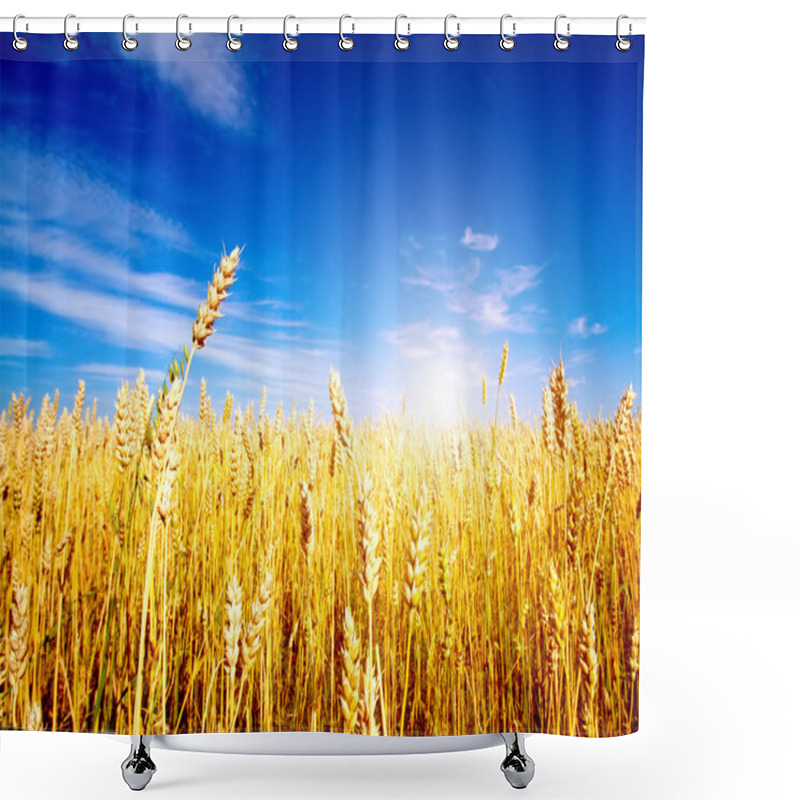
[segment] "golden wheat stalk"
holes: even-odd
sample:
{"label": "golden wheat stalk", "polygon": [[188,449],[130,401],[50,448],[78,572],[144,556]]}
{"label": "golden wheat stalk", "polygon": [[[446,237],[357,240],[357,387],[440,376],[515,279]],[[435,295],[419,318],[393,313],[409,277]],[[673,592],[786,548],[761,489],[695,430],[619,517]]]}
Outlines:
{"label": "golden wheat stalk", "polygon": [[214,270],[212,282],[208,286],[206,301],[198,306],[197,318],[192,327],[193,347],[199,349],[204,347],[207,339],[214,332],[213,327],[216,320],[222,315],[219,309],[221,304],[229,295],[228,291],[235,281],[235,271],[238,265],[241,250],[237,247],[228,255],[223,255],[218,267]]}
{"label": "golden wheat stalk", "polygon": [[315,546],[315,531],[312,498],[308,484],[301,480],[300,487],[301,505],[300,509],[301,529],[301,546],[307,565],[310,569],[311,561]]}
{"label": "golden wheat stalk", "polygon": [[74,431],[76,435],[80,435],[82,428],[82,417],[85,400],[85,381],[81,379],[78,383],[78,390],[75,396],[71,418]]}
{"label": "golden wheat stalk", "polygon": [[120,471],[123,473],[130,460],[128,445],[128,413],[129,383],[126,381],[118,390],[115,405],[115,412],[113,429],[114,433],[115,447],[115,454]]}
{"label": "golden wheat stalk", "polygon": [[213,331],[213,323],[220,315],[218,311],[220,302],[227,297],[226,289],[233,283],[235,270],[238,265],[240,251],[237,246],[229,257],[224,255],[209,287],[207,303],[198,307],[198,317],[193,326],[193,345],[185,364],[182,381],[175,380],[167,393],[160,398],[163,403],[159,416],[159,425],[153,446],[154,460],[157,475],[154,506],[150,521],[140,623],[138,661],[134,695],[134,735],[142,734],[142,704],[147,623],[152,586],[154,578],[156,533],[160,514],[158,510],[161,493],[163,489],[168,444],[172,436],[194,355]]}
{"label": "golden wheat stalk", "polygon": [[[599,520],[590,575],[593,575],[597,565],[600,551],[600,543],[602,538],[603,526],[609,493],[613,485],[616,472],[616,461],[619,448],[625,446],[627,438],[632,435],[632,420],[631,413],[635,397],[632,387],[630,385],[621,398],[619,405],[615,413],[613,436],[613,441],[608,464],[605,490]],[[593,584],[590,590],[590,597],[594,595],[594,585]]]}
{"label": "golden wheat stalk", "polygon": [[331,368],[329,376],[329,396],[332,408],[333,419],[339,442],[345,455],[354,460],[352,440],[352,422],[348,414],[346,400],[338,372]]}
{"label": "golden wheat stalk", "polygon": [[159,421],[152,447],[154,469],[156,474],[156,482],[167,467],[169,449],[175,421],[177,416],[184,383],[180,380],[175,380],[167,392],[160,397],[158,405],[159,409]]}
{"label": "golden wheat stalk", "polygon": [[579,670],[578,714],[579,730],[583,736],[592,736],[597,735],[596,709],[597,701],[598,671],[598,660],[596,647],[595,609],[593,601],[589,601],[584,608],[581,618],[577,641],[578,662]]}
{"label": "golden wheat stalk", "polygon": [[406,563],[406,578],[403,591],[406,604],[411,614],[418,612],[423,592],[425,588],[425,578],[427,570],[428,560],[427,550],[430,539],[428,532],[428,528],[430,521],[430,512],[424,513],[419,506],[412,516]]}
{"label": "golden wheat stalk", "polygon": [[175,447],[171,446],[166,452],[164,460],[163,474],[163,481],[157,502],[157,509],[161,522],[166,526],[168,520],[174,506],[174,489],[177,478],[177,474],[180,463],[180,457]]}
{"label": "golden wheat stalk", "polygon": [[224,669],[228,676],[228,721],[229,730],[232,730],[233,724],[234,695],[239,657],[240,639],[242,624],[242,591],[235,573],[229,580],[227,585],[225,609],[225,622],[223,632],[224,654]]}
{"label": "golden wheat stalk", "polygon": [[245,628],[241,644],[241,671],[243,675],[252,667],[261,646],[261,635],[265,627],[269,610],[272,602],[273,588],[272,572],[267,569],[259,587],[258,595],[251,603],[251,617]]}
{"label": "golden wheat stalk", "polygon": [[554,459],[558,453],[556,437],[553,404],[553,399],[550,387],[546,385],[542,391],[542,405],[543,409],[542,420],[542,431],[544,444],[547,451]]}
{"label": "golden wheat stalk", "polygon": [[359,733],[365,735],[379,735],[380,731],[376,718],[375,713],[379,690],[378,678],[371,658],[368,658],[367,665],[361,673],[361,692],[358,705],[358,723]]}
{"label": "golden wheat stalk", "polygon": [[554,565],[551,562],[547,585],[548,591],[544,616],[547,634],[547,660],[549,673],[553,676],[557,675],[565,644],[565,636],[567,625],[566,603],[560,580]]}
{"label": "golden wheat stalk", "polygon": [[366,603],[371,607],[378,587],[379,575],[382,559],[378,554],[379,536],[379,527],[378,516],[374,506],[372,481],[370,474],[366,473],[361,486],[361,490],[358,500],[358,526],[360,537],[359,543],[361,558],[361,565],[360,578]]}
{"label": "golden wheat stalk", "polygon": [[557,366],[550,374],[550,390],[552,399],[553,417],[556,445],[559,456],[565,459],[570,451],[572,442],[571,429],[571,416],[568,395],[568,383],[565,376],[563,361],[559,361]]}
{"label": "golden wheat stalk", "polygon": [[26,715],[26,719],[25,726],[28,731],[44,731],[41,705],[37,701],[29,705]]}
{"label": "golden wheat stalk", "polygon": [[9,483],[10,469],[7,457],[5,442],[3,437],[0,437],[0,501],[2,501]]}
{"label": "golden wheat stalk", "polygon": [[342,678],[340,700],[344,721],[345,733],[352,733],[356,731],[358,720],[358,713],[361,671],[360,664],[360,642],[355,631],[355,624],[350,607],[345,608],[344,625],[344,641],[340,651],[342,662]]}
{"label": "golden wheat stalk", "polygon": [[413,624],[418,615],[425,584],[425,578],[427,570],[427,553],[429,541],[428,527],[432,513],[422,511],[424,496],[412,516],[406,563],[406,578],[403,588],[403,593],[408,615],[404,687],[400,727],[401,735],[404,730],[409,680],[410,658]]}
{"label": "golden wheat stalk", "polygon": [[635,681],[639,672],[639,657],[640,639],[639,622],[637,618],[634,625],[630,640],[630,652],[629,663],[631,679]]}
{"label": "golden wheat stalk", "polygon": [[16,689],[20,684],[27,669],[29,649],[30,601],[30,584],[15,581],[13,587],[13,597],[11,611],[11,629],[9,641],[8,664],[7,668],[9,681],[12,689]]}
{"label": "golden wheat stalk", "polygon": [[516,432],[518,425],[518,420],[516,403],[514,394],[510,392],[509,397],[509,410],[512,426],[513,431]]}

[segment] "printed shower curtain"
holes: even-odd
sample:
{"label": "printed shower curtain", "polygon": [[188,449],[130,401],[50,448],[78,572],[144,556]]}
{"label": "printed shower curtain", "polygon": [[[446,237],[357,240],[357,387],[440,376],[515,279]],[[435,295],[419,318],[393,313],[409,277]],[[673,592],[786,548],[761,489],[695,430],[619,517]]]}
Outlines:
{"label": "printed shower curtain", "polygon": [[448,735],[516,731],[602,736],[630,733],[638,728],[641,386],[641,137],[643,37],[621,53],[613,36],[580,36],[560,52],[549,35],[520,37],[513,51],[500,49],[497,36],[465,36],[455,52],[442,48],[442,36],[412,36],[407,51],[396,50],[393,36],[355,36],[352,51],[341,51],[337,36],[307,35],[288,53],[279,35],[245,36],[241,51],[228,52],[225,35],[196,35],[191,49],[180,53],[171,34],[141,35],[138,50],[125,51],[117,34],[85,34],[73,52],[56,35],[32,35],[24,53],[0,44],[0,231],[0,728],[153,733],[302,730],[394,735]]}

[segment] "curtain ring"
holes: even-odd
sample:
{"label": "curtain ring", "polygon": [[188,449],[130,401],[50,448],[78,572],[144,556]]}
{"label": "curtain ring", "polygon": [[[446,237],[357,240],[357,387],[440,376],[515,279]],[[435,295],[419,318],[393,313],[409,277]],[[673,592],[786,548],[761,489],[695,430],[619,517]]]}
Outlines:
{"label": "curtain ring", "polygon": [[[560,14],[555,17],[554,30],[555,35],[554,48],[560,51],[566,51],[570,46],[570,41],[566,38],[560,36],[558,31],[559,21],[561,19],[566,19],[568,15]],[[567,34],[569,37],[570,31],[570,24],[568,21],[567,26]]]}
{"label": "curtain ring", "polygon": [[180,31],[180,23],[182,19],[188,18],[188,14],[179,14],[176,19],[176,40],[175,44],[176,48],[182,51],[188,50],[192,44],[191,39],[182,35]]}
{"label": "curtain ring", "polygon": [[12,25],[13,41],[13,45],[14,49],[20,52],[26,50],[29,44],[28,40],[22,37],[19,37],[17,33],[17,21],[20,19],[25,19],[24,15],[19,14],[14,16]]}
{"label": "curtain ring", "polygon": [[134,51],[138,46],[138,39],[128,36],[126,28],[128,19],[136,18],[132,14],[128,14],[123,17],[122,28],[122,33],[123,37],[122,42],[122,47],[127,51]]}
{"label": "curtain ring", "polygon": [[64,40],[63,44],[64,48],[70,51],[76,50],[79,45],[79,40],[76,38],[69,35],[68,28],[69,20],[72,18],[76,18],[76,14],[66,14],[64,21]]}
{"label": "curtain ring", "polygon": [[[410,46],[410,40],[405,37],[401,37],[399,33],[399,19],[407,19],[406,15],[402,14],[395,17],[395,41],[394,45],[397,50],[402,51],[407,50]],[[410,23],[407,23],[408,31],[407,36],[410,36]]]}
{"label": "curtain ring", "polygon": [[[340,17],[339,24],[339,33],[340,37],[339,44],[341,50],[348,51],[354,48],[354,40],[349,37],[345,37],[343,33],[343,23],[345,19],[352,19],[351,15],[345,14]],[[351,25],[354,32],[354,24]]]}
{"label": "curtain ring", "polygon": [[285,50],[290,52],[296,50],[299,45],[298,39],[290,37],[287,30],[288,22],[291,19],[297,19],[291,15],[287,15],[284,19],[283,32],[284,36],[283,47]]}
{"label": "curtain ring", "polygon": [[460,27],[460,23],[457,22],[456,27],[456,36],[451,36],[448,31],[448,21],[453,18],[457,19],[457,14],[449,14],[445,17],[444,24],[444,34],[445,32],[444,47],[451,51],[457,50],[460,45],[458,37]]}
{"label": "curtain ring", "polygon": [[[508,51],[514,49],[516,42],[514,38],[505,35],[504,30],[504,23],[506,19],[512,18],[512,14],[504,14],[500,20],[500,42],[499,42],[501,49]],[[515,33],[515,23],[512,23],[512,34]]]}
{"label": "curtain ring", "polygon": [[240,18],[236,15],[232,15],[228,17],[227,28],[227,32],[228,40],[226,44],[227,49],[232,52],[238,52],[242,47],[242,40],[231,35],[231,21]]}
{"label": "curtain ring", "polygon": [[[617,40],[615,44],[616,48],[621,52],[625,52],[631,49],[632,43],[630,39],[622,37],[620,34],[620,24],[621,20],[630,18],[626,15],[621,15],[617,18],[616,29]],[[632,29],[632,27],[629,22],[629,36]]]}

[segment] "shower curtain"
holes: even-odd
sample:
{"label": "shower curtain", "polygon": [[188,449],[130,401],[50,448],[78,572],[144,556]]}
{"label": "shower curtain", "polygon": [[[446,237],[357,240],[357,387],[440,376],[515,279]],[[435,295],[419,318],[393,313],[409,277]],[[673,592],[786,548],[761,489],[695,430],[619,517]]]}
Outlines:
{"label": "shower curtain", "polygon": [[624,735],[638,729],[641,410],[641,176],[643,36],[621,52],[614,36],[577,36],[561,51],[549,35],[519,37],[513,50],[498,48],[498,36],[463,36],[458,50],[445,49],[442,36],[416,35],[402,51],[392,36],[355,35],[349,51],[333,35],[305,35],[291,52],[280,35],[244,35],[241,50],[228,51],[224,34],[198,34],[184,52],[170,34],[143,34],[135,51],[121,48],[118,34],[82,34],[77,50],[50,35],[31,35],[25,52],[0,42],[0,530],[0,728],[159,734],[280,730],[428,736],[518,731],[594,736]]}

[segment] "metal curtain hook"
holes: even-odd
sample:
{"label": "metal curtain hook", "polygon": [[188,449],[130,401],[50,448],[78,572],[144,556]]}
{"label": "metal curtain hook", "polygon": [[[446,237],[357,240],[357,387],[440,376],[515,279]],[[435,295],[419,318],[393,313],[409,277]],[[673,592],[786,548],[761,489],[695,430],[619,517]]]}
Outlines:
{"label": "metal curtain hook", "polygon": [[[339,24],[339,33],[340,37],[339,44],[340,49],[347,51],[353,49],[354,45],[354,41],[352,38],[344,36],[343,31],[343,24],[345,19],[352,19],[351,15],[345,14],[340,17]],[[353,32],[355,27],[351,22]]]}
{"label": "metal curtain hook", "polygon": [[451,51],[457,50],[460,45],[458,37],[460,29],[460,23],[456,22],[456,36],[451,36],[448,31],[448,24],[450,19],[457,19],[457,14],[449,14],[445,17],[444,24],[444,34],[445,32],[444,47]]}
{"label": "metal curtain hook", "polygon": [[[399,33],[399,23],[400,19],[407,19],[406,15],[400,14],[395,19],[395,41],[394,45],[396,49],[401,51],[406,50],[410,47],[410,40],[405,37],[401,37]],[[407,23],[408,31],[407,36],[410,36],[411,30],[410,23]]]}
{"label": "metal curtain hook", "polygon": [[122,26],[122,33],[123,37],[122,42],[122,47],[127,51],[134,51],[138,46],[138,39],[127,36],[127,20],[136,18],[132,14],[128,14],[123,17]]}
{"label": "metal curtain hook", "polygon": [[[566,19],[568,15],[560,14],[555,17],[554,28],[555,39],[554,44],[555,50],[564,51],[570,47],[570,43],[569,39],[560,36],[558,29],[560,19]],[[567,37],[570,33],[570,24],[568,21],[567,26]]]}
{"label": "metal curtain hook", "polygon": [[[188,18],[188,14],[179,14],[176,19],[176,40],[175,44],[176,48],[182,51],[186,51],[191,47],[192,43],[190,39],[182,35],[180,29],[180,23],[182,19]],[[190,29],[191,31],[191,24]]]}
{"label": "metal curtain hook", "polygon": [[20,52],[26,50],[29,44],[28,40],[22,37],[19,37],[17,33],[17,21],[20,19],[25,19],[24,15],[19,14],[14,16],[12,25],[13,41],[13,45],[14,49]]}
{"label": "metal curtain hook", "polygon": [[[76,14],[66,14],[64,21],[64,40],[63,45],[65,49],[72,51],[77,49],[79,45],[79,40],[76,38],[69,35],[68,29],[69,19],[76,18]],[[79,24],[76,29],[79,30]]]}
{"label": "metal curtain hook", "polygon": [[[508,51],[514,49],[516,42],[514,38],[507,36],[504,32],[504,24],[506,19],[512,18],[512,14],[503,14],[500,20],[500,42],[499,42],[501,49]],[[516,28],[515,23],[512,23],[512,34],[516,32]]]}
{"label": "metal curtain hook", "polygon": [[[622,37],[620,33],[620,24],[622,19],[629,19],[628,15],[621,15],[617,18],[616,29],[617,40],[615,44],[616,48],[621,52],[625,52],[631,49],[632,43],[630,39]],[[632,26],[629,22],[628,29],[629,27],[629,36],[632,30]]]}
{"label": "metal curtain hook", "polygon": [[298,39],[290,37],[288,34],[288,21],[291,19],[295,19],[295,17],[291,15],[287,15],[284,19],[283,32],[284,36],[283,47],[285,50],[290,52],[296,50],[299,45]]}
{"label": "metal curtain hook", "polygon": [[[228,17],[227,28],[227,32],[228,40],[226,44],[227,49],[232,52],[236,52],[242,48],[242,40],[231,35],[231,21],[240,18],[236,15],[232,15]],[[241,32],[241,25],[240,30]]]}

